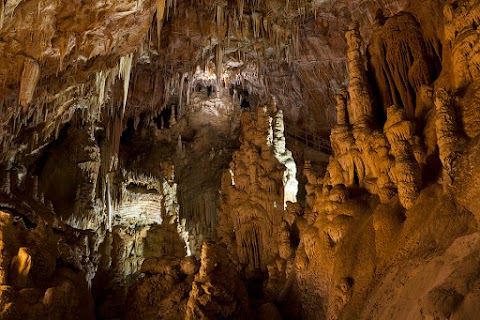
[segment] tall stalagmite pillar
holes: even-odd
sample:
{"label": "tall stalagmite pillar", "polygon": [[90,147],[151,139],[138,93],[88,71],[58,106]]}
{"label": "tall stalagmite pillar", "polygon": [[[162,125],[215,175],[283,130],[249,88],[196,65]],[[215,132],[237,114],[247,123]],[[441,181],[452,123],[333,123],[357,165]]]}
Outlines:
{"label": "tall stalagmite pillar", "polygon": [[387,109],[387,120],[384,126],[384,131],[391,147],[391,152],[395,158],[395,172],[399,198],[400,202],[404,208],[409,209],[413,207],[420,193],[421,181],[421,174],[419,165],[416,159],[410,142],[413,137],[413,127],[410,121],[407,120],[405,109],[394,106]]}
{"label": "tall stalagmite pillar", "polygon": [[337,120],[337,124],[340,125],[347,125],[348,123],[347,110],[347,97],[346,95],[347,93],[345,88],[341,88],[346,92],[341,92],[336,95],[335,98],[336,102]]}
{"label": "tall stalagmite pillar", "polygon": [[349,111],[349,116],[350,124],[355,125],[360,121],[363,122],[373,120],[373,114],[370,97],[368,93],[364,58],[361,51],[362,45],[362,39],[360,35],[358,22],[353,22],[346,33],[346,37],[348,46],[347,57],[347,62],[350,79],[348,90],[350,98]]}
{"label": "tall stalagmite pillar", "polygon": [[435,121],[436,133],[439,150],[439,155],[444,171],[444,178],[448,184],[451,184],[452,173],[454,161],[457,154],[461,149],[462,147],[457,135],[458,129],[454,110],[453,109],[450,94],[445,89],[441,88],[435,91],[434,103],[436,112]]}

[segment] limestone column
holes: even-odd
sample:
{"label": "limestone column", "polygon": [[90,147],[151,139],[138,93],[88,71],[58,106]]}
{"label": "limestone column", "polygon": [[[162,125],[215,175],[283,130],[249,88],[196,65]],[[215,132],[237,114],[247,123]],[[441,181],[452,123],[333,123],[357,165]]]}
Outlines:
{"label": "limestone column", "polygon": [[409,141],[413,136],[413,128],[411,123],[407,120],[405,109],[392,106],[387,109],[387,120],[384,126],[384,131],[391,146],[391,152],[395,158],[395,171],[399,198],[400,202],[404,208],[409,209],[414,205],[419,195],[421,184],[421,174],[419,165],[415,158],[411,145]]}
{"label": "limestone column", "polygon": [[456,156],[461,151],[461,144],[458,137],[458,128],[455,115],[455,111],[453,110],[451,98],[450,94],[444,89],[440,87],[435,93],[434,103],[436,112],[435,119],[436,134],[439,151],[439,155],[444,171],[444,178],[448,184],[451,184],[453,167]]}
{"label": "limestone column", "polygon": [[172,105],[171,108],[171,110],[169,122],[169,127],[173,127],[175,124],[176,126],[176,122],[175,107],[176,109],[175,105]]}
{"label": "limestone column", "polygon": [[337,124],[342,126],[348,124],[347,111],[347,98],[344,94],[340,93],[335,96],[336,102],[337,120]]}
{"label": "limestone column", "polygon": [[367,89],[367,84],[365,66],[363,55],[361,51],[362,45],[362,39],[360,35],[358,22],[354,22],[349,26],[349,30],[345,34],[348,46],[347,57],[347,62],[350,79],[348,90],[350,100],[349,109],[349,116],[350,124],[354,125],[361,120],[365,121],[373,119],[373,112],[369,95]]}

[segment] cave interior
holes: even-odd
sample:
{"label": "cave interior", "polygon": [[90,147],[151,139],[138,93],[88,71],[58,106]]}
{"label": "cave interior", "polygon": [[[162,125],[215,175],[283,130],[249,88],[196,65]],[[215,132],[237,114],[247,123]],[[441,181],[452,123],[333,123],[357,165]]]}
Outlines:
{"label": "cave interior", "polygon": [[92,320],[97,319],[209,319],[403,319],[479,319],[480,303],[480,0],[0,0],[0,319]]}

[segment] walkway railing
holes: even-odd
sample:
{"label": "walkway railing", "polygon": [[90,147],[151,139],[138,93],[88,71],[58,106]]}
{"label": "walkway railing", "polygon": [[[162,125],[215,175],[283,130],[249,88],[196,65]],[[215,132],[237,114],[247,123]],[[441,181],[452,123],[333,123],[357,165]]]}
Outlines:
{"label": "walkway railing", "polygon": [[286,122],[284,123],[285,129],[285,136],[288,138],[292,138],[301,143],[309,147],[320,151],[328,154],[332,154],[331,144],[329,140],[313,133],[304,130]]}

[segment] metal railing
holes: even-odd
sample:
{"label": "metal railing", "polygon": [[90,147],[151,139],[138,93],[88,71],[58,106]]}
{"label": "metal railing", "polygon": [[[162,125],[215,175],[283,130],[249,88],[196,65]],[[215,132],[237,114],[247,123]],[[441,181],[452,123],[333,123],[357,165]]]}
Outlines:
{"label": "metal railing", "polygon": [[285,135],[287,138],[291,138],[309,147],[320,151],[328,154],[332,154],[332,150],[331,145],[329,140],[325,138],[297,127],[286,122],[284,123],[285,129]]}

